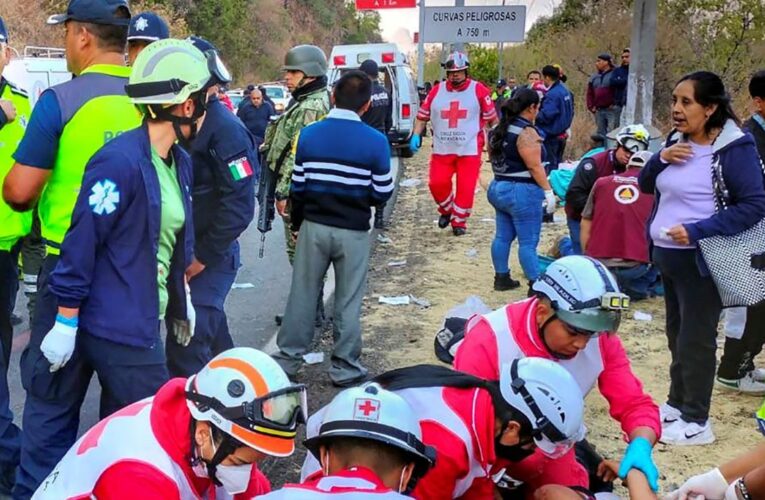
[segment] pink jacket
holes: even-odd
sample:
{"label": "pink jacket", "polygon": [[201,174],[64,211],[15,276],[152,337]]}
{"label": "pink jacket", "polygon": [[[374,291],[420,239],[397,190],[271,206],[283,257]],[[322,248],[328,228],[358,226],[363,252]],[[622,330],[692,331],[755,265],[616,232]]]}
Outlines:
{"label": "pink jacket", "polygon": [[[573,375],[586,395],[592,387],[595,377],[601,394],[608,400],[610,415],[621,424],[622,430],[628,435],[637,427],[645,426],[653,429],[657,436],[662,435],[658,407],[643,389],[641,381],[632,372],[630,362],[618,335],[610,334],[600,336],[591,342],[598,342],[598,349],[587,347],[586,351],[599,351],[601,363],[596,366],[591,363],[586,364],[588,370],[574,369],[565,362],[562,363]],[[456,369],[487,379],[496,380],[499,376],[497,343],[494,330],[486,317],[473,317],[468,324],[465,339],[457,351],[454,364]],[[542,343],[535,315],[537,299],[532,298],[504,307],[510,331],[496,332],[512,335],[512,341],[526,357],[539,357],[555,360]],[[585,355],[583,350],[576,357]],[[511,362],[511,358],[502,362]]]}

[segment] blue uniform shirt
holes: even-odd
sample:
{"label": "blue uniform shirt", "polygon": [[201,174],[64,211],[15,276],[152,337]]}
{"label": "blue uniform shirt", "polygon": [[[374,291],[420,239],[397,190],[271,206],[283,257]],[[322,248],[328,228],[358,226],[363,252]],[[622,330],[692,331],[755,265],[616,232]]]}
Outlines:
{"label": "blue uniform shirt", "polygon": [[58,152],[59,140],[64,128],[61,115],[61,110],[55,94],[52,90],[47,90],[41,94],[34,108],[22,140],[12,157],[20,164],[46,169],[52,169]]}
{"label": "blue uniform shirt", "polygon": [[260,168],[254,138],[238,118],[232,113],[213,95],[208,102],[207,114],[200,130],[191,148],[191,154],[194,172],[193,203],[193,214],[195,230],[195,257],[206,266],[214,266],[230,256],[237,238],[244,232],[254,217],[255,197],[254,187],[259,175]]}

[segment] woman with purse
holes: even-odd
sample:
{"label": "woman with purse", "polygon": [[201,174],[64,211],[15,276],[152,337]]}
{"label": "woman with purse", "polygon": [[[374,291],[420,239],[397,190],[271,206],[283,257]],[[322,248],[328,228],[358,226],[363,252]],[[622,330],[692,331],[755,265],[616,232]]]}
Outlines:
{"label": "woman with purse", "polygon": [[[666,332],[671,353],[670,386],[667,402],[661,406],[663,443],[689,445],[709,444],[715,439],[709,420],[710,403],[715,374],[717,325],[722,307],[720,293],[699,250],[698,240],[714,236],[739,234],[757,224],[765,215],[765,191],[760,163],[752,137],[742,131],[721,79],[714,73],[702,71],[687,75],[680,80],[673,91],[672,114],[674,128],[662,150],[653,157],[639,175],[641,191],[655,194],[654,210],[649,223],[653,260],[662,274],[665,288]],[[718,209],[720,197],[716,197],[714,171],[721,172],[725,187],[725,209]]]}
{"label": "woman with purse", "polygon": [[490,250],[495,271],[494,290],[503,291],[519,287],[521,283],[511,278],[508,262],[511,244],[517,237],[519,244],[519,260],[525,276],[530,283],[536,280],[540,273],[537,249],[540,237],[543,214],[543,201],[547,201],[546,212],[551,215],[555,210],[557,201],[548,180],[544,166],[546,154],[542,139],[533,123],[539,111],[541,98],[536,90],[524,88],[518,90],[502,105],[499,125],[492,131],[489,142],[489,151],[494,177],[487,193],[488,199],[496,212],[496,233]]}

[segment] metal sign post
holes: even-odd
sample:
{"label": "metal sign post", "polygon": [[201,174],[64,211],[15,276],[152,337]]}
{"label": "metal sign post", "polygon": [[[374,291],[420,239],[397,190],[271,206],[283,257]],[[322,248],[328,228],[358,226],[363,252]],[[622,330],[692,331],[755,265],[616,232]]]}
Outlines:
{"label": "metal sign post", "polygon": [[424,62],[425,57],[424,44],[424,30],[426,9],[425,4],[425,0],[419,0],[419,23],[418,34],[417,57],[417,87],[424,87]]}

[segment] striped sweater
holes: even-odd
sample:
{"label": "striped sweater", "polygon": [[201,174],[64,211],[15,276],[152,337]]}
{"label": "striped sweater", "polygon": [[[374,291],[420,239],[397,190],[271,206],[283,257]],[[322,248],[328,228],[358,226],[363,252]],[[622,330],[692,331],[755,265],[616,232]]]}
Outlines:
{"label": "striped sweater", "polygon": [[386,137],[378,131],[363,123],[355,112],[336,108],[331,110],[325,119],[303,128],[297,140],[290,196],[292,230],[298,230],[304,219],[323,225],[354,230],[368,230],[372,207],[388,200],[393,190],[393,182],[390,170],[390,148]]}

